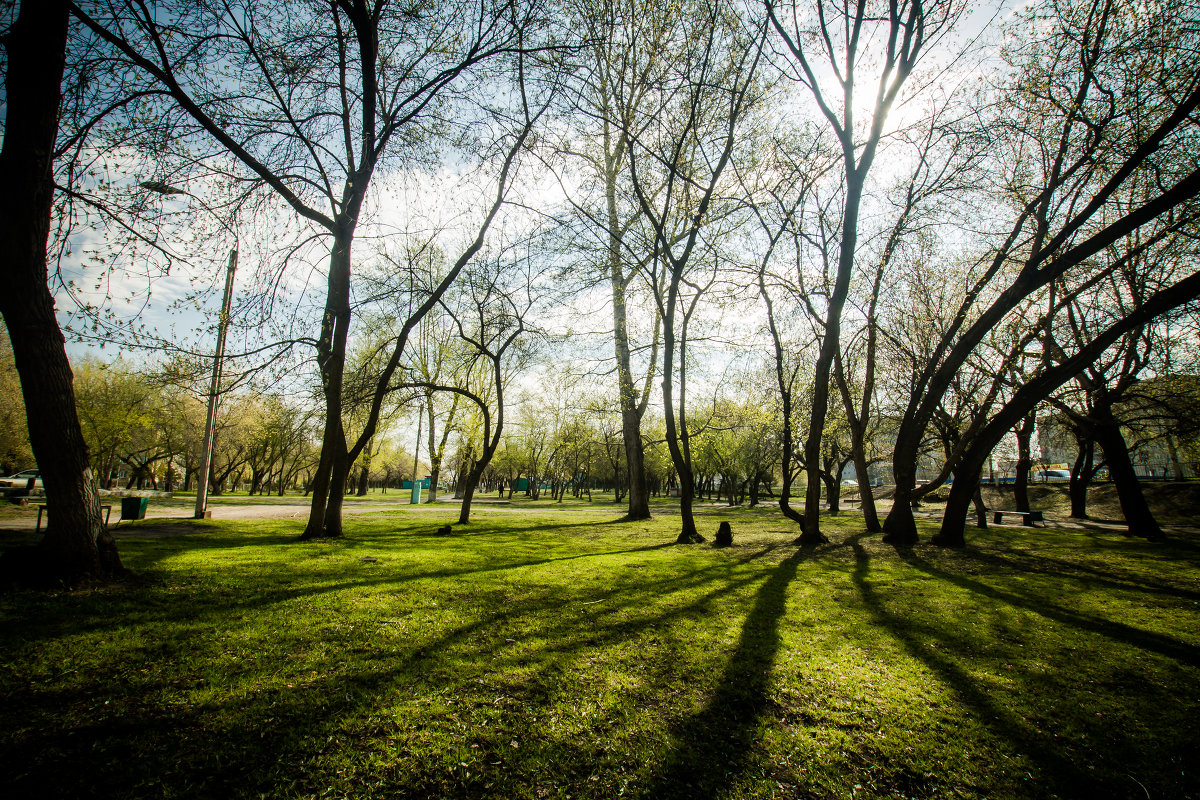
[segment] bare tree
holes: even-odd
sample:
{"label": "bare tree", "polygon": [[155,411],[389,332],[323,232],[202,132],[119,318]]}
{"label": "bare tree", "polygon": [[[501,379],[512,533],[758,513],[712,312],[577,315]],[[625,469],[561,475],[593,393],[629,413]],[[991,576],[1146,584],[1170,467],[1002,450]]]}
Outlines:
{"label": "bare tree", "polygon": [[[681,39],[675,44],[685,56],[672,63],[669,78],[656,87],[654,99],[628,130],[631,146],[628,154],[633,191],[653,234],[656,257],[648,266],[650,285],[662,288],[655,296],[663,332],[663,399],[667,443],[680,485],[681,531],[676,541],[683,544],[703,541],[695,526],[692,510],[695,489],[688,439],[686,398],[687,326],[706,290],[717,280],[712,270],[714,222],[723,215],[718,193],[725,170],[733,156],[740,126],[762,93],[756,74],[762,57],[763,27],[746,29],[731,9],[717,2],[700,3],[680,30]],[[693,257],[704,250],[710,262],[707,275],[691,272]]]}
{"label": "bare tree", "polygon": [[[1101,278],[1116,262],[1095,257],[1120,238],[1137,232],[1147,242],[1192,224],[1191,204],[1200,190],[1200,174],[1188,155],[1200,98],[1200,71],[1194,58],[1195,31],[1186,24],[1186,12],[1170,3],[1155,7],[1152,22],[1133,9],[1112,0],[1094,0],[1081,7],[1058,3],[1040,9],[1028,23],[1031,34],[1016,56],[1013,90],[996,125],[1005,134],[996,141],[1003,195],[1014,200],[1011,223],[981,263],[947,329],[918,375],[898,429],[893,459],[897,495],[884,527],[889,542],[911,544],[918,537],[910,505],[914,493],[917,450],[938,404],[954,376],[989,333],[1039,291],[1070,274],[1077,285]],[[1026,414],[1037,404],[1028,398],[1056,381],[1045,372],[1020,389],[1001,415],[1007,420],[1019,405]],[[942,542],[961,542],[961,528],[951,523]],[[1173,293],[1158,295],[1164,305],[1175,302]],[[1130,192],[1134,186],[1146,186],[1146,192]]]}
{"label": "bare tree", "polygon": [[[809,91],[841,147],[844,177],[844,192],[835,276],[826,303],[821,343],[815,366],[811,415],[803,454],[808,475],[802,544],[811,545],[827,541],[819,527],[821,437],[828,408],[831,371],[840,343],[842,317],[858,251],[859,218],[866,181],[884,135],[889,114],[925,51],[952,27],[962,6],[951,0],[888,2],[816,0],[807,18],[800,2],[784,6],[769,1],[766,8],[773,26],[795,66],[792,76]],[[871,69],[877,75],[874,97],[865,136],[855,116],[856,88],[860,78]],[[832,76],[832,87],[820,76],[826,69]]]}
{"label": "bare tree", "polygon": [[[236,165],[244,193],[267,190],[328,244],[325,301],[315,346],[325,404],[325,423],[306,538],[341,535],[341,496],[351,463],[369,436],[349,446],[341,416],[346,352],[352,313],[352,248],[375,172],[387,163],[415,165],[430,157],[439,129],[466,133],[465,122],[496,123],[497,116],[484,107],[476,90],[480,81],[500,81],[508,60],[537,49],[532,36],[543,21],[540,4],[456,3],[404,8],[378,0],[337,0],[326,5],[271,2],[199,4],[179,0],[151,5],[139,0],[81,0],[70,7],[109,58],[101,67],[144,94],[139,113],[169,119],[174,140],[184,145],[172,167],[176,175],[227,173]],[[505,168],[499,181],[503,195],[509,171]]]}

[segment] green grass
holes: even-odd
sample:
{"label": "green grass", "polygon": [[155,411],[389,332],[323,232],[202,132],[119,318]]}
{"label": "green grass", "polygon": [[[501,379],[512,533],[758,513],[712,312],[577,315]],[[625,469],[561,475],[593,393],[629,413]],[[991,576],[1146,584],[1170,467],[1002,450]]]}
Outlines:
{"label": "green grass", "polygon": [[540,511],[483,509],[451,538],[432,535],[451,513],[424,509],[349,517],[344,541],[298,544],[301,522],[212,522],[180,537],[121,540],[124,562],[149,580],[92,592],[0,596],[1,797],[164,797],[828,798],[1199,797],[1200,542],[1183,536],[1161,546],[1107,534],[1004,528],[974,534],[969,548],[955,553],[923,545],[901,553],[857,532],[854,517],[826,522],[835,544],[798,552],[790,526],[772,512],[707,508],[701,527],[709,535],[722,518],[734,524],[735,548],[668,546],[676,525],[665,513],[651,522],[618,524],[611,505]]}

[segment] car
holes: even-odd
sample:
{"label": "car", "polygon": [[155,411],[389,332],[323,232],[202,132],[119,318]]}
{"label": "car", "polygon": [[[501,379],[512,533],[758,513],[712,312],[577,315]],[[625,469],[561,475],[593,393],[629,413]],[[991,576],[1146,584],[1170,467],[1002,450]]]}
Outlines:
{"label": "car", "polygon": [[6,477],[0,477],[0,494],[9,495],[20,495],[30,491],[41,491],[43,487],[39,469],[28,469]]}
{"label": "car", "polygon": [[1045,469],[1034,472],[1032,479],[1037,482],[1048,482],[1052,483],[1059,482],[1069,482],[1071,475],[1070,471],[1066,469]]}

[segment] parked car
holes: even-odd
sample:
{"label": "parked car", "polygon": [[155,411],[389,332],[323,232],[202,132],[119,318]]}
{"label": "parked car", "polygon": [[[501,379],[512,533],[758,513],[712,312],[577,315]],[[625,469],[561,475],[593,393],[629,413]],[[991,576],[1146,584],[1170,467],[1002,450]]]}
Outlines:
{"label": "parked car", "polygon": [[1046,482],[1055,483],[1068,482],[1070,479],[1070,471],[1065,469],[1047,469],[1034,472],[1033,476],[1033,480],[1037,482]]}
{"label": "parked car", "polygon": [[44,488],[40,476],[40,469],[28,469],[0,479],[0,495],[20,495],[30,491],[40,492]]}

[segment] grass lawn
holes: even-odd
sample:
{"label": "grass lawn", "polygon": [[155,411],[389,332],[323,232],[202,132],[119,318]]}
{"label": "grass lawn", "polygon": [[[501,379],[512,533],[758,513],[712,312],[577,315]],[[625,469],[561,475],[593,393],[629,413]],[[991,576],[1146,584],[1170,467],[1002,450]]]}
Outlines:
{"label": "grass lawn", "polygon": [[[677,527],[665,510],[652,522],[619,524],[611,506],[478,508],[472,524],[440,538],[433,531],[453,516],[452,509],[412,509],[348,517],[344,541],[297,543],[303,521],[179,522],[186,535],[121,540],[122,557],[143,581],[91,592],[0,595],[0,798],[134,797],[857,798],[1200,797],[1200,541],[1183,537],[1161,546],[1108,534],[1005,528],[976,533],[964,552],[922,546],[900,552],[858,532],[859,518],[826,521],[833,544],[806,552],[789,545],[795,531],[774,512],[711,508],[700,519],[707,536],[726,518],[734,525],[735,548],[669,546]],[[0,534],[2,547],[28,535]]]}

